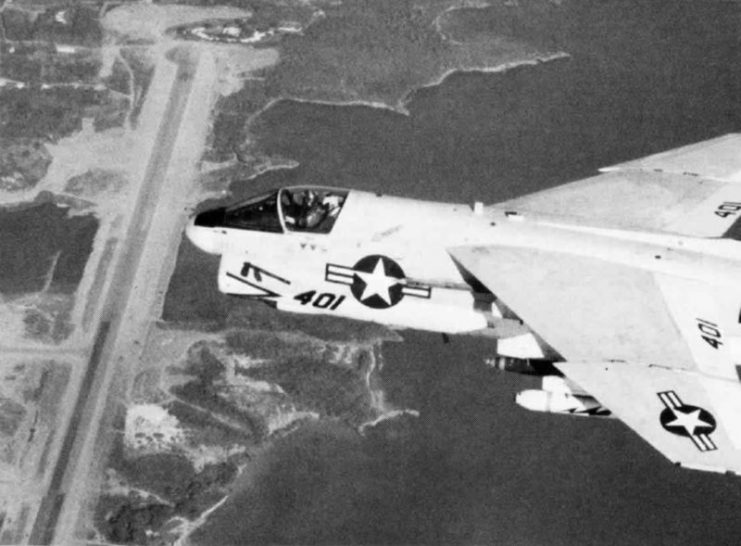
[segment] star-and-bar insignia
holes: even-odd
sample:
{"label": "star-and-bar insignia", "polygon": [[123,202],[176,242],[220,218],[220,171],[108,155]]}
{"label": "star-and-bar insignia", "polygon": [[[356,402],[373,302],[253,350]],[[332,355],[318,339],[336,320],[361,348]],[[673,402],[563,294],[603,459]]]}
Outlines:
{"label": "star-and-bar insignia", "polygon": [[708,411],[702,408],[684,404],[674,391],[666,391],[657,393],[665,408],[660,415],[660,421],[663,428],[673,434],[690,438],[697,448],[703,452],[717,450],[717,446],[709,435],[716,429],[716,420]]}
{"label": "star-and-bar insignia", "polygon": [[353,296],[361,303],[369,307],[377,309],[384,309],[394,306],[402,300],[404,296],[409,296],[427,299],[431,298],[431,287],[408,281],[403,270],[397,262],[385,256],[379,255],[370,255],[359,260],[353,267],[349,267],[336,264],[326,264],[325,281],[350,286]]}

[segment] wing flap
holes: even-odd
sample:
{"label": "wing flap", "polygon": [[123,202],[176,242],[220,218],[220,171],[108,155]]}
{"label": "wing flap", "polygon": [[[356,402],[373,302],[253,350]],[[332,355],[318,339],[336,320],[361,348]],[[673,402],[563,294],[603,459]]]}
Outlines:
{"label": "wing flap", "polygon": [[731,438],[738,438],[741,427],[741,416],[733,406],[715,403],[719,396],[729,400],[741,400],[741,384],[719,378],[713,378],[696,373],[667,368],[625,363],[600,363],[565,362],[555,364],[566,376],[595,397],[615,415],[674,463],[690,468],[741,474],[741,451]]}

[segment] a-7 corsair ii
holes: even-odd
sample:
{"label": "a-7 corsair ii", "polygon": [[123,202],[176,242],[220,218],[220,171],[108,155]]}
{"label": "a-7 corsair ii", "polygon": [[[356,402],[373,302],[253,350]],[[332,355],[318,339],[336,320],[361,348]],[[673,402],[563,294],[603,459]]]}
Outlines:
{"label": "a-7 corsair ii", "polygon": [[520,392],[516,402],[531,410],[590,416],[615,415],[672,461],[691,468],[741,474],[741,243],[726,236],[741,213],[741,135],[734,134],[604,169],[598,176],[489,207],[427,202],[349,190],[320,187],[283,188],[236,205],[200,213],[187,228],[188,238],[203,251],[221,255],[218,283],[221,292],[263,300],[282,310],[303,313],[326,313],[400,327],[451,333],[482,334],[496,338],[500,364],[507,369],[544,375],[542,389]]}

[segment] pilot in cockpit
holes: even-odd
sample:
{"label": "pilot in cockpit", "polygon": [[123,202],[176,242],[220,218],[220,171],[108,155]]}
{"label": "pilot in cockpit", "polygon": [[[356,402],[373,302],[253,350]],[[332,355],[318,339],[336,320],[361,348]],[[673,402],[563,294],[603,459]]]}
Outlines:
{"label": "pilot in cockpit", "polygon": [[326,219],[332,221],[325,227],[329,228],[340,211],[342,200],[342,196],[328,192],[319,193],[311,188],[296,192],[284,192],[282,200],[285,222],[289,229],[305,231],[325,231],[319,227]]}
{"label": "pilot in cockpit", "polygon": [[312,228],[319,224],[323,217],[322,210],[316,192],[312,190],[305,190],[298,192],[290,192],[288,191],[283,193],[282,202],[286,225],[290,228],[303,230]]}
{"label": "pilot in cockpit", "polygon": [[316,192],[312,190],[305,190],[303,198],[301,214],[297,221],[298,228],[309,230],[316,228],[322,221],[326,215],[326,211]]}

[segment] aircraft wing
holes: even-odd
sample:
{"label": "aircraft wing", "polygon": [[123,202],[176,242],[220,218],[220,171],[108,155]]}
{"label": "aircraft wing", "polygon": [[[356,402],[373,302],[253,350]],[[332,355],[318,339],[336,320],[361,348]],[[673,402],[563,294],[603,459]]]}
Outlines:
{"label": "aircraft wing", "polygon": [[[700,282],[614,264],[586,256],[575,256],[552,251],[513,247],[486,246],[482,247],[460,247],[449,250],[454,259],[488,288],[566,361],[558,364],[560,370],[673,461],[689,466],[741,473],[741,387],[730,347],[738,333],[738,309],[732,305],[741,295],[717,292]],[[683,428],[669,424],[666,420],[673,415],[682,425],[695,417],[697,434],[682,435]],[[699,421],[710,422],[711,415],[713,426],[703,425]],[[698,414],[690,406],[705,409]],[[706,449],[699,445],[707,437]]]}
{"label": "aircraft wing", "polygon": [[479,280],[567,361],[614,360],[655,363],[669,361],[676,367],[692,370],[695,366],[682,335],[676,326],[652,273],[588,257],[535,249],[497,246],[461,247],[448,250],[453,257]]}
{"label": "aircraft wing", "polygon": [[734,402],[735,409],[716,403],[723,398],[728,400],[741,399],[741,387],[738,382],[660,367],[621,363],[566,363],[556,365],[566,376],[587,390],[620,419],[674,463],[693,469],[741,474],[741,450],[735,440],[741,426],[741,415],[738,402]]}
{"label": "aircraft wing", "polygon": [[741,140],[741,134],[731,134],[721,137],[602,169],[600,175],[501,203],[498,207],[525,213],[534,212],[578,219],[581,225],[667,232],[700,237],[721,236],[729,230],[741,213]]}

